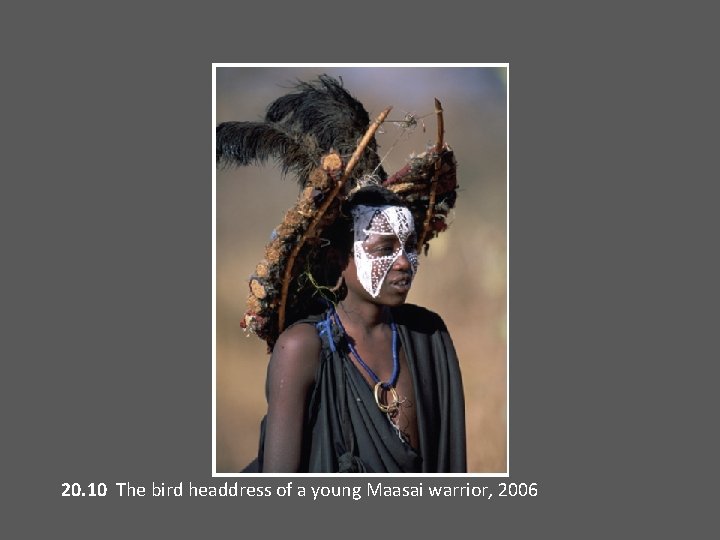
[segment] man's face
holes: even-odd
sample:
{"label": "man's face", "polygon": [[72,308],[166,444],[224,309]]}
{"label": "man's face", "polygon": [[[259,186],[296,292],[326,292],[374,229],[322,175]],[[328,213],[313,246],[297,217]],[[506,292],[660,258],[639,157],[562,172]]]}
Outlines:
{"label": "man's face", "polygon": [[359,282],[372,298],[377,299],[380,294],[401,297],[403,302],[407,295],[418,265],[417,243],[412,215],[407,208],[395,206],[369,207],[357,205],[352,211],[354,221],[355,239],[353,249],[353,260]]}

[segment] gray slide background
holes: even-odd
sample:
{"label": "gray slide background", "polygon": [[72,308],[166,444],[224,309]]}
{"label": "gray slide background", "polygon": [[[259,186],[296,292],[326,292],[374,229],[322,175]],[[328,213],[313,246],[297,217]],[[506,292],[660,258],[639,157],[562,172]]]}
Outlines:
{"label": "gray slide background", "polygon": [[[717,455],[714,389],[703,369],[717,359],[717,344],[706,342],[715,326],[717,227],[714,197],[704,191],[716,183],[717,80],[708,53],[718,49],[711,16],[686,5],[683,9],[591,6],[558,2],[465,12],[448,2],[431,10],[373,10],[368,3],[345,15],[329,6],[231,8],[225,11],[112,7],[27,6],[4,16],[2,117],[3,361],[3,473],[4,527],[13,537],[44,538],[208,537],[251,534],[367,537],[374,533],[422,537],[470,533],[514,538],[543,532],[559,538],[604,538],[611,536],[697,537],[707,530],[717,473],[709,458]],[[194,483],[220,486],[225,479],[210,478],[211,437],[211,62],[461,62],[510,62],[510,482],[538,482],[537,498],[382,499],[178,498],[60,497],[62,482]],[[295,480],[296,485],[341,485],[331,479]],[[460,479],[428,479],[424,485],[468,483]],[[262,486],[285,485],[288,479],[262,479]],[[477,479],[471,485],[495,485],[499,479]],[[417,479],[393,479],[392,485],[416,484]]]}

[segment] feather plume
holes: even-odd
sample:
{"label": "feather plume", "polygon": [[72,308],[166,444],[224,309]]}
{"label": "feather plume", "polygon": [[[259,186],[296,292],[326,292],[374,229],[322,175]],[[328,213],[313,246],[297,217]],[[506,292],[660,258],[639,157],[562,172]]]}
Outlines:
{"label": "feather plume", "polygon": [[[284,173],[293,172],[302,188],[307,185],[310,173],[317,167],[322,156],[331,151],[337,152],[344,158],[348,158],[353,152],[370,123],[369,115],[361,103],[347,92],[339,81],[323,74],[314,82],[298,82],[293,93],[282,96],[269,105],[264,122],[226,122],[218,125],[216,132],[217,142],[217,162],[223,165],[262,165],[273,157],[280,165]],[[382,180],[387,176],[379,164],[376,140],[372,138],[355,169],[354,178],[375,172]]]}
{"label": "feather plume", "polygon": [[216,133],[217,142],[216,149],[216,157],[219,165],[263,165],[270,159],[276,159],[282,168],[283,174],[291,172],[300,177],[305,177],[313,169],[315,161],[320,156],[307,145],[307,141],[300,141],[279,127],[271,124],[254,122],[225,122],[217,126]]}

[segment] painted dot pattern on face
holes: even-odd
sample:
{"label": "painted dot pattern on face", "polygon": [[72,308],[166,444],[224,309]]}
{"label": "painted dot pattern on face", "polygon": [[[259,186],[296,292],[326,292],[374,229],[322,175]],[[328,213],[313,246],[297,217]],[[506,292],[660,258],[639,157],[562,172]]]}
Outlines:
{"label": "painted dot pattern on face", "polygon": [[[372,207],[359,205],[352,209],[354,224],[354,257],[359,281],[365,289],[373,298],[377,297],[384,281],[390,269],[398,258],[404,253],[410,264],[412,276],[416,273],[419,262],[417,251],[413,249],[408,250],[406,244],[409,238],[415,233],[412,215],[407,207],[391,206]],[[366,241],[372,234],[383,236],[393,236],[399,240],[399,248],[391,254],[385,255],[377,255],[369,252],[366,248]]]}

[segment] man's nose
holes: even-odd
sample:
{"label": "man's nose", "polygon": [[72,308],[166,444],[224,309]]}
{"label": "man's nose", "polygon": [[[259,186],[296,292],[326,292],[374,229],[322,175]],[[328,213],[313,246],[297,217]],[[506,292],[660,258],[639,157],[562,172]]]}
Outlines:
{"label": "man's nose", "polygon": [[397,258],[393,264],[393,270],[410,270],[411,266],[409,259],[405,250],[402,250],[400,254]]}

